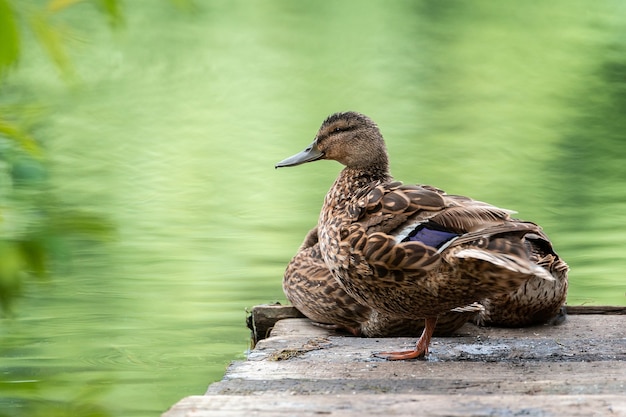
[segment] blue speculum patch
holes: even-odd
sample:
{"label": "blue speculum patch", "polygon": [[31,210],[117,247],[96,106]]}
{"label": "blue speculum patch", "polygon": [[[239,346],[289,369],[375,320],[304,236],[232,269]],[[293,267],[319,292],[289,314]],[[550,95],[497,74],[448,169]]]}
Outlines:
{"label": "blue speculum patch", "polygon": [[406,237],[402,242],[411,241],[418,241],[424,244],[438,249],[447,242],[456,237],[460,235],[459,234],[443,230],[441,230],[441,227],[435,223],[430,222],[425,224],[421,224]]}

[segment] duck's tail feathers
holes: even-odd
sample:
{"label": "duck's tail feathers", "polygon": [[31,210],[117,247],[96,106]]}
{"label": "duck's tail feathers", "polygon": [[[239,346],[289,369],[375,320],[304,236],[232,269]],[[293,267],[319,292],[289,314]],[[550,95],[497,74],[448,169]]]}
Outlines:
{"label": "duck's tail feathers", "polygon": [[471,304],[466,306],[454,308],[449,311],[459,313],[477,312],[481,312],[485,310],[485,308],[482,304],[478,302],[475,302]]}
{"label": "duck's tail feathers", "polygon": [[454,255],[457,258],[467,260],[475,260],[487,262],[497,268],[503,269],[504,274],[507,272],[515,274],[527,275],[529,279],[534,276],[550,281],[556,280],[548,271],[528,260],[515,256],[484,250],[477,248],[468,248],[461,250]]}

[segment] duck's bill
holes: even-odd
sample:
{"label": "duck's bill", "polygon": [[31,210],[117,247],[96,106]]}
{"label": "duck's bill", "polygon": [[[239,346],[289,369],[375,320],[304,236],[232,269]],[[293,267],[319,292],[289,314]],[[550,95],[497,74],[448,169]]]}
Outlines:
{"label": "duck's bill", "polygon": [[315,161],[323,158],[324,153],[319,150],[316,143],[314,142],[305,149],[305,150],[299,153],[285,159],[276,164],[274,168],[287,167],[294,166],[309,162]]}

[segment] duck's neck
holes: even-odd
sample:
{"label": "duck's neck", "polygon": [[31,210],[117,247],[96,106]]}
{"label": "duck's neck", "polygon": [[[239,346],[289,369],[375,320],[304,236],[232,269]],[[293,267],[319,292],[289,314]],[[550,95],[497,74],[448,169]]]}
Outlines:
{"label": "duck's neck", "polygon": [[346,218],[347,212],[351,205],[355,204],[357,200],[379,184],[392,181],[393,178],[389,172],[387,164],[379,168],[363,170],[364,169],[356,169],[347,167],[343,169],[325,197],[319,221],[319,225],[327,224],[331,219],[342,218]]}

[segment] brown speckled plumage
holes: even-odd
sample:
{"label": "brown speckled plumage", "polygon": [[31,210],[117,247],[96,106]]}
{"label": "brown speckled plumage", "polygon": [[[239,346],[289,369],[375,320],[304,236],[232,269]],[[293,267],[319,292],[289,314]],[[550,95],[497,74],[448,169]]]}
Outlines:
{"label": "brown speckled plumage", "polygon": [[[532,282],[526,289],[534,293],[535,306],[548,306],[545,310],[562,303],[565,295],[567,265],[559,259],[540,227],[532,223],[512,219],[508,211],[466,197],[449,195],[433,187],[403,184],[392,180],[384,141],[376,124],[365,116],[354,112],[333,114],[323,122],[313,143],[304,151],[281,162],[277,166],[291,166],[322,159],[336,160],[345,166],[326,196],[318,222],[319,252],[332,275],[346,293],[360,304],[391,318],[410,320],[425,318],[425,329],[413,351],[384,353],[377,355],[389,359],[407,359],[423,356],[427,351],[437,318],[451,310],[484,300],[498,300],[499,305],[506,306],[506,299],[524,284]],[[434,244],[426,243],[428,233],[454,238],[436,239]],[[417,233],[426,228],[425,236]]]}
{"label": "brown speckled plumage", "polygon": [[[318,324],[326,325],[350,332],[354,335],[368,337],[419,336],[424,327],[424,319],[406,319],[384,314],[358,303],[355,299],[348,295],[330,273],[321,255],[317,238],[317,228],[310,231],[296,254],[287,266],[283,281],[283,290],[288,300],[306,316]],[[434,335],[449,335],[458,329],[483,309],[480,305],[467,306],[466,311],[452,311],[444,314],[439,318]]]}
{"label": "brown speckled plumage", "polygon": [[481,301],[485,309],[475,316],[474,320],[477,324],[482,325],[509,327],[518,327],[545,323],[549,322],[556,324],[565,319],[564,306],[566,299],[568,284],[568,265],[555,254],[547,237],[543,232],[532,239],[528,238],[526,242],[531,255],[531,260],[548,271],[556,280],[548,281],[535,277],[523,283],[517,290],[510,293],[502,294]]}

